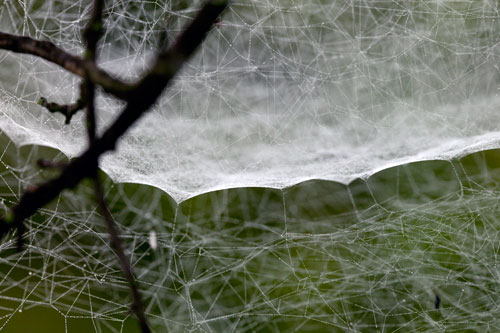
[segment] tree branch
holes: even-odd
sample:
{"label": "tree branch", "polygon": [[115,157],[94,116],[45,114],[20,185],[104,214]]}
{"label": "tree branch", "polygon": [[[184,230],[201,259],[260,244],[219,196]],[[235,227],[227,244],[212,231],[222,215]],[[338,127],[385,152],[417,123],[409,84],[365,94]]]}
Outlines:
{"label": "tree branch", "polygon": [[[102,87],[104,91],[126,101],[136,98],[135,94],[139,89],[138,84],[128,84],[114,78],[105,71],[101,69],[92,61],[70,54],[48,41],[39,41],[28,37],[9,34],[0,32],[0,49],[8,50],[19,53],[23,53],[37,56],[49,61],[62,67],[70,72],[83,78],[88,76],[93,83]],[[228,0],[208,0],[198,16],[183,34],[185,36],[181,44],[179,39],[174,47],[165,52],[161,53],[152,69],[139,82],[139,84],[147,80],[155,80],[153,76],[165,76],[172,75],[201,42],[205,33],[200,34],[201,30],[207,32],[216,21],[200,18],[201,14],[211,15],[219,8],[226,8]],[[102,26],[93,26],[93,29],[102,29]]]}
{"label": "tree branch", "polygon": [[[122,271],[128,283],[132,299],[131,311],[137,316],[142,333],[147,333],[151,332],[147,321],[141,296],[128,258],[124,251],[120,236],[119,230],[112,216],[107,207],[99,175],[97,171],[98,163],[94,171],[93,180],[95,198],[106,223],[107,228],[110,239],[110,245],[118,259]],[[104,8],[104,0],[94,0],[94,4],[89,22],[83,34],[87,45],[85,55],[85,59],[95,64],[97,56],[97,44],[103,33],[102,13]],[[95,114],[95,86],[91,79],[88,71],[86,70],[84,82],[82,84],[81,92],[86,101],[87,111],[87,130],[89,147],[96,143],[96,128],[97,126]]]}
{"label": "tree branch", "polygon": [[[227,0],[208,0],[188,27],[178,38],[172,47],[159,55],[154,65],[147,75],[131,91],[127,85],[115,94],[116,87],[110,90],[117,96],[129,94],[130,98],[125,98],[127,105],[117,119],[105,132],[100,138],[96,139],[84,153],[70,162],[61,173],[60,176],[37,187],[33,187],[22,195],[18,203],[5,218],[0,220],[0,237],[17,227],[20,241],[24,232],[24,220],[32,215],[39,209],[54,199],[65,189],[74,187],[85,178],[94,176],[98,166],[98,162],[101,155],[114,149],[119,138],[147,111],[201,43],[217,18],[227,6]],[[103,81],[95,80],[94,74],[122,84],[101,71],[90,61],[69,55],[48,42],[38,42],[25,37],[19,37],[0,33],[0,48],[36,55],[51,61],[82,77],[88,76],[93,82],[101,85],[106,91],[110,86],[103,85]]]}
{"label": "tree branch", "polygon": [[[102,13],[104,6],[104,0],[94,0],[94,4],[92,9],[92,13],[88,24],[83,33],[83,36],[87,46],[85,53],[85,60],[94,64],[95,64],[97,56],[97,45],[99,40],[103,33]],[[90,77],[89,71],[85,68],[85,73],[84,80],[81,86],[81,90],[82,98],[86,99],[87,113],[87,119],[86,124],[89,144],[89,148],[95,141],[96,137],[95,99],[95,86]]]}
{"label": "tree branch", "polygon": [[133,97],[128,101],[127,105],[118,118],[99,139],[81,155],[70,162],[63,171],[60,176],[25,193],[9,215],[0,221],[0,235],[4,234],[23,222],[27,218],[35,213],[38,209],[47,204],[60,194],[63,189],[75,187],[82,179],[90,177],[96,168],[99,157],[104,153],[115,149],[116,142],[128,129],[156,100],[164,89],[201,42],[206,34],[210,29],[212,24],[227,6],[227,1],[210,0],[206,2],[191,24],[168,51],[159,56],[154,67],[150,72],[137,86],[133,91]]}
{"label": "tree branch", "polygon": [[45,98],[41,97],[37,103],[46,108],[49,112],[54,113],[62,113],[65,117],[65,124],[69,124],[72,118],[77,112],[85,107],[85,102],[80,98],[76,103],[67,105],[61,105],[56,103],[52,103],[48,102]]}
{"label": "tree branch", "polygon": [[77,56],[70,54],[48,41],[40,41],[27,37],[14,35],[0,32],[0,49],[37,56],[56,64],[70,72],[83,78],[87,72],[94,83],[99,85],[108,93],[125,100],[129,96],[127,92],[133,89],[133,85],[128,84],[114,78],[91,61],[87,61]]}
{"label": "tree branch", "polygon": [[102,186],[99,176],[96,174],[94,178],[94,191],[97,202],[102,215],[104,217],[110,238],[110,244],[118,259],[122,271],[128,283],[133,302],[131,308],[132,312],[136,315],[142,332],[145,333],[151,332],[147,320],[145,313],[141,295],[134,276],[129,260],[124,251],[120,236],[119,230],[106,204],[103,193]]}

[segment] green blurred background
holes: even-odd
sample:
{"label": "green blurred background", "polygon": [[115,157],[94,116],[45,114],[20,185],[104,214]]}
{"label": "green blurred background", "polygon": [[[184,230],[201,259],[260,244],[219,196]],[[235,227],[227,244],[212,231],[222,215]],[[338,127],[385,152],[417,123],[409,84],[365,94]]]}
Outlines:
{"label": "green blurred background", "polygon": [[[157,332],[210,331],[260,332],[435,331],[484,332],[496,326],[499,317],[498,298],[499,210],[500,150],[490,150],[469,155],[453,161],[429,161],[409,164],[382,171],[365,180],[356,180],[347,186],[322,180],[309,181],[286,189],[240,188],[208,193],[188,200],[178,205],[163,192],[152,187],[133,184],[114,184],[107,178],[107,199],[114,216],[120,224],[126,246],[146,301],[148,315]],[[30,219],[25,251],[15,252],[15,236],[10,235],[1,241],[0,324],[6,332],[41,332],[54,331],[83,332],[135,332],[137,327],[128,310],[129,296],[117,263],[109,247],[103,221],[96,211],[88,184],[83,184],[74,191],[67,191],[55,202]],[[4,134],[2,142],[6,148],[2,156],[2,196],[5,206],[12,206],[24,186],[52,177],[55,171],[42,171],[33,166],[40,156],[64,159],[55,150],[34,146],[16,148]],[[151,249],[149,231],[155,231],[159,248]]]}

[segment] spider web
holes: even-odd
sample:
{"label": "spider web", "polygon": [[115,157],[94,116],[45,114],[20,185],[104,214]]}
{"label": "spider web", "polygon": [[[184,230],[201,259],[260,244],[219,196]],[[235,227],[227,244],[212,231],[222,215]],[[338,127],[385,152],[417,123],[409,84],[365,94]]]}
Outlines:
{"label": "spider web", "polygon": [[[103,158],[102,169],[107,175],[107,200],[120,227],[155,329],[175,331],[396,331],[488,329],[498,323],[498,179],[499,145],[498,48],[499,4],[493,1],[264,1],[234,2],[204,44],[156,106],[119,144],[118,151]],[[0,307],[1,329],[25,331],[27,314],[65,331],[134,331],[136,326],[128,310],[128,293],[87,184],[83,184],[31,218],[26,251],[17,254],[11,235],[2,242]],[[40,96],[59,103],[71,103],[77,99],[79,80],[36,58],[4,52],[0,53],[0,127],[3,131],[2,196],[5,208],[13,205],[25,189],[55,174],[35,168],[37,158],[65,159],[76,156],[86,145],[82,114],[65,127],[61,116],[51,114],[34,103]],[[106,5],[106,30],[99,59],[103,67],[128,81],[136,78],[148,68],[155,50],[173,40],[202,2],[151,2],[114,0]],[[0,5],[1,30],[48,40],[71,52],[82,53],[81,33],[92,1],[5,1]],[[104,129],[120,110],[120,104],[103,94],[98,99],[100,129]]]}

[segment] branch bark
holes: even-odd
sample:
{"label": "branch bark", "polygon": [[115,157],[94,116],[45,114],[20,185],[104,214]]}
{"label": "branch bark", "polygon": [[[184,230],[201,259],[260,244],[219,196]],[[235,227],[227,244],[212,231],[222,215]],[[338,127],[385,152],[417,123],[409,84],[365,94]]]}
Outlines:
{"label": "branch bark", "polygon": [[131,309],[139,321],[139,325],[142,333],[147,333],[151,332],[145,313],[145,311],[140,292],[128,257],[125,253],[121,239],[119,230],[115,221],[106,204],[104,197],[101,181],[97,173],[94,177],[94,193],[100,210],[105,220],[110,238],[110,245],[117,257],[120,267],[128,283],[133,302],[132,301]]}
{"label": "branch bark", "polygon": [[116,120],[94,144],[86,150],[83,154],[71,161],[58,178],[52,180],[31,191],[26,192],[20,199],[18,205],[12,209],[12,214],[0,221],[0,232],[5,233],[57,197],[62,190],[75,187],[81,180],[92,175],[92,171],[96,168],[99,157],[104,153],[114,149],[118,140],[128,129],[156,100],[167,85],[181,68],[184,63],[202,41],[216,19],[227,6],[226,1],[211,0],[206,2],[191,24],[168,51],[159,56],[154,67],[131,93],[133,97],[128,102],[125,108]]}
{"label": "branch bark", "polygon": [[[134,276],[130,261],[124,250],[120,236],[119,229],[114,220],[107,206],[100,178],[97,171],[98,165],[96,165],[93,176],[94,194],[100,211],[105,221],[110,240],[110,245],[112,249],[117,257],[120,267],[128,283],[132,300],[132,304],[131,309],[139,321],[139,325],[142,333],[147,333],[151,332],[145,313],[141,294]],[[102,13],[104,8],[104,0],[94,0],[94,4],[89,22],[83,34],[87,45],[85,55],[85,59],[95,64],[97,57],[97,45],[103,33]],[[89,147],[95,144],[96,138],[96,128],[97,126],[95,112],[95,85],[91,80],[89,72],[87,70],[81,89],[82,98],[85,99],[87,108],[87,130]]]}
{"label": "branch bark", "polygon": [[[200,44],[219,16],[227,6],[227,0],[208,0],[187,28],[167,51],[159,53],[154,64],[149,72],[135,84],[129,85],[113,78],[95,65],[95,52],[99,38],[98,31],[103,0],[95,0],[95,5],[88,28],[84,31],[88,49],[85,59],[67,53],[50,42],[37,41],[27,37],[16,36],[0,32],[0,49],[39,56],[58,65],[71,72],[84,78],[81,90],[82,99],[87,107],[87,124],[89,147],[84,153],[67,164],[58,177],[39,186],[31,188],[22,195],[18,203],[7,216],[0,220],[0,237],[14,229],[18,230],[18,247],[22,247],[22,239],[25,227],[24,220],[34,214],[40,208],[52,201],[65,189],[72,188],[85,178],[93,178],[96,198],[107,225],[111,240],[111,246],[117,255],[122,269],[129,284],[134,302],[132,308],[139,320],[143,333],[149,331],[140,295],[130,266],[124,252],[115,223],[106,206],[100,181],[97,174],[99,159],[104,153],[114,150],[118,140],[152,105]],[[99,85],[107,92],[126,101],[127,105],[115,121],[100,138],[96,138],[95,129],[94,99],[95,85]]]}
{"label": "branch bark", "polygon": [[49,41],[40,41],[24,36],[18,36],[6,33],[0,32],[0,49],[7,50],[18,53],[28,54],[37,56],[55,64],[76,75],[84,78],[87,72],[93,83],[101,86],[104,91],[122,99],[127,99],[129,90],[133,90],[134,86],[126,83],[114,78],[109,74],[100,68],[91,61],[85,60],[78,56],[70,54]]}
{"label": "branch bark", "polygon": [[54,113],[62,113],[65,117],[65,124],[69,124],[72,118],[77,112],[85,107],[85,103],[83,100],[79,99],[76,103],[67,105],[62,105],[55,103],[50,103],[43,97],[38,100],[38,104],[46,108],[49,112]]}

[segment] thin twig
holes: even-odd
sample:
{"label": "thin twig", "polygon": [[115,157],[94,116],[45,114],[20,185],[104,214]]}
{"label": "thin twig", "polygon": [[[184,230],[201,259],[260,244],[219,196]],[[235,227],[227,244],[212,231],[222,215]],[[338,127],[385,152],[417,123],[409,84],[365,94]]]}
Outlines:
{"label": "thin twig", "polygon": [[37,56],[49,61],[60,66],[70,72],[83,78],[87,71],[91,79],[94,83],[99,85],[107,92],[121,99],[127,99],[128,93],[134,86],[126,83],[114,78],[91,61],[87,61],[78,56],[70,54],[48,41],[40,41],[24,36],[18,36],[6,33],[0,32],[0,49]]}
{"label": "thin twig", "polygon": [[130,291],[133,301],[131,309],[138,319],[141,330],[144,333],[151,332],[147,320],[145,313],[141,295],[131,267],[129,261],[129,259],[125,254],[119,234],[119,230],[116,223],[108,209],[104,199],[101,182],[99,176],[96,174],[94,178],[94,191],[101,213],[104,217],[110,238],[110,244],[118,259],[122,271],[128,283]]}
{"label": "thin twig", "polygon": [[[132,303],[131,309],[137,318],[142,332],[147,333],[151,332],[147,321],[141,296],[128,258],[124,251],[120,236],[119,230],[106,204],[101,182],[97,170],[98,165],[96,165],[93,181],[95,197],[99,208],[104,218],[110,238],[110,244],[118,259],[122,271],[128,283],[133,302]],[[87,47],[85,54],[85,59],[95,63],[97,56],[97,44],[103,32],[102,12],[104,5],[104,0],[95,0],[91,16],[88,24],[84,32],[84,37]],[[95,87],[87,70],[81,90],[86,100],[87,110],[87,130],[89,145],[90,148],[96,141],[95,93]]]}
{"label": "thin twig", "polygon": [[[160,53],[154,65],[147,75],[135,85],[132,91],[129,85],[124,85],[98,69],[92,61],[79,58],[68,54],[49,42],[40,42],[25,37],[21,37],[0,33],[0,48],[36,55],[51,61],[80,76],[89,78],[95,84],[101,85],[105,90],[127,101],[127,105],[117,119],[105,132],[101,137],[96,139],[83,154],[73,160],[65,167],[60,176],[37,187],[33,187],[22,195],[17,205],[11,210],[7,216],[0,220],[0,237],[17,227],[18,235],[18,247],[22,247],[22,237],[25,229],[24,220],[34,214],[39,209],[57,197],[64,189],[73,188],[83,179],[89,177],[94,177],[97,171],[99,158],[103,154],[114,149],[118,140],[151,106],[203,40],[205,36],[217,18],[227,6],[227,1],[221,0],[211,0],[206,2],[189,26],[179,37],[173,46],[165,52]],[[131,279],[126,279],[134,283],[132,272],[122,265],[125,275],[129,271]],[[140,307],[142,303],[137,304],[133,289],[134,307]],[[140,310],[135,312],[142,324]],[[105,209],[101,209],[104,215],[110,212]],[[100,189],[96,186],[96,195]],[[117,256],[122,256],[117,249]],[[99,201],[99,195],[95,196]]]}
{"label": "thin twig", "polygon": [[67,105],[62,105],[55,103],[51,103],[47,101],[43,96],[38,100],[38,104],[46,108],[49,112],[54,113],[62,113],[65,117],[65,124],[69,124],[72,118],[77,112],[85,107],[85,102],[79,98],[76,103]]}
{"label": "thin twig", "polygon": [[[18,204],[12,210],[12,214],[4,218],[5,224],[0,219],[0,235],[12,229],[15,225],[20,224],[27,218],[35,213],[38,209],[47,204],[58,196],[62,190],[75,187],[82,179],[91,176],[99,158],[103,153],[114,150],[118,140],[128,129],[156,100],[166,86],[172,79],[195,49],[201,42],[215,20],[225,8],[227,3],[223,1],[212,0],[207,2],[185,32],[181,34],[176,43],[166,53],[159,57],[153,69],[138,85],[133,93],[134,98],[130,100],[120,115],[98,140],[81,155],[70,162],[59,177],[39,186],[36,190],[25,193],[20,199]],[[177,60],[178,55],[183,61]],[[196,34],[198,38],[191,38]],[[171,63],[167,59],[172,59]]]}
{"label": "thin twig", "polygon": [[[102,87],[105,91],[125,101],[137,98],[135,93],[139,90],[138,84],[128,84],[112,77],[112,76],[100,68],[93,62],[68,53],[49,41],[41,41],[33,39],[29,37],[19,36],[0,32],[0,49],[1,49],[38,56],[62,67],[70,72],[83,78],[88,75],[93,83]],[[228,0],[208,0],[203,7],[198,16],[192,23],[184,33],[185,37],[182,44],[177,43],[177,53],[173,54],[171,47],[167,52],[161,53],[152,69],[138,83],[151,79],[156,75],[172,75],[187,58],[201,42],[206,33],[215,22],[208,19],[212,14],[216,13],[220,14],[219,9],[224,9],[227,5]],[[200,14],[207,14],[207,20],[200,16]]]}
{"label": "thin twig", "polygon": [[[97,56],[97,45],[99,40],[103,33],[102,13],[104,6],[104,0],[94,0],[92,11],[88,25],[84,30],[83,35],[87,47],[85,53],[85,60],[94,64],[95,64]],[[88,69],[86,69],[83,83],[81,89],[82,96],[87,101],[87,119],[86,123],[89,144],[89,148],[96,141],[96,128],[95,105],[95,86],[91,79]]]}

